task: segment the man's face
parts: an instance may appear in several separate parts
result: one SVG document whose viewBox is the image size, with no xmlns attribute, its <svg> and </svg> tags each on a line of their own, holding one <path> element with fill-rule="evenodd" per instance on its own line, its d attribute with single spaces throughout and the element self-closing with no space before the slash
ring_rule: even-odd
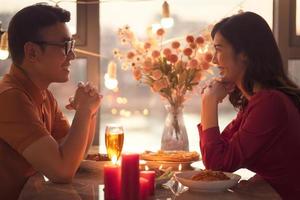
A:
<svg viewBox="0 0 300 200">
<path fill-rule="evenodd" d="M 39 77 L 46 82 L 50 83 L 55 82 L 65 82 L 69 80 L 70 66 L 70 61 L 75 59 L 75 55 L 73 51 L 71 51 L 66 54 L 64 45 L 58 46 L 60 45 L 48 45 L 51 44 L 64 44 L 64 42 L 69 41 L 73 38 L 67 27 L 65 23 L 57 23 L 57 24 L 44 28 L 40 31 L 41 41 L 46 43 L 42 45 L 44 50 L 38 56 L 36 64 L 34 69 Z"/>
</svg>

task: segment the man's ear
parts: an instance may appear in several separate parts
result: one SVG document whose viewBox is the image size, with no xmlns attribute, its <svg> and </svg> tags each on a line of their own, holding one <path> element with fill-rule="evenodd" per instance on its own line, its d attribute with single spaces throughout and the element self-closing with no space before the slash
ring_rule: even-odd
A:
<svg viewBox="0 0 300 200">
<path fill-rule="evenodd" d="M 40 46 L 32 42 L 26 42 L 24 46 L 24 59 L 26 59 L 30 61 L 31 62 L 36 62 L 39 55 L 40 55 L 41 51 L 41 50 Z"/>
</svg>

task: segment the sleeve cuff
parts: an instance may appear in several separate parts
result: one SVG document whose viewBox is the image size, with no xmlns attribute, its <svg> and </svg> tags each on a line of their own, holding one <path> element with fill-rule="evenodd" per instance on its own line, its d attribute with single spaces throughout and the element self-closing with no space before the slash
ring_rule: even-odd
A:
<svg viewBox="0 0 300 200">
<path fill-rule="evenodd" d="M 220 131 L 218 126 L 209 128 L 204 130 L 203 129 L 201 123 L 198 124 L 199 135 L 201 139 L 201 141 L 205 143 L 210 141 L 214 141 L 218 140 L 218 139 L 220 136 Z"/>
</svg>

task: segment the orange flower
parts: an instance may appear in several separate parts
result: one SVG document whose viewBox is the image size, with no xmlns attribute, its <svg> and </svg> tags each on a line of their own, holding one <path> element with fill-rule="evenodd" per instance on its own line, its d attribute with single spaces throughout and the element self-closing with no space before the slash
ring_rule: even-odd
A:
<svg viewBox="0 0 300 200">
<path fill-rule="evenodd" d="M 206 70 L 210 67 L 209 63 L 204 61 L 204 62 L 201 63 L 201 69 Z"/>
<path fill-rule="evenodd" d="M 163 54 L 166 56 L 170 55 L 172 52 L 170 48 L 166 48 L 163 50 Z"/>
<path fill-rule="evenodd" d="M 154 81 L 152 85 L 152 88 L 154 92 L 159 92 L 160 90 L 168 87 L 168 81 L 165 79 L 159 79 L 161 80 Z"/>
<path fill-rule="evenodd" d="M 190 48 L 185 48 L 183 51 L 184 55 L 189 56 L 192 54 L 193 50 Z"/>
<path fill-rule="evenodd" d="M 140 69 L 138 68 L 134 68 L 133 71 L 133 75 L 136 80 L 140 80 L 142 77 L 142 73 Z"/>
<path fill-rule="evenodd" d="M 167 59 L 172 63 L 176 63 L 178 59 L 178 56 L 176 54 L 172 54 L 168 56 Z"/>
<path fill-rule="evenodd" d="M 165 30 L 162 28 L 161 28 L 157 30 L 156 34 L 159 36 L 163 36 L 165 34 Z"/>
<path fill-rule="evenodd" d="M 160 56 L 160 52 L 158 50 L 154 50 L 153 52 L 152 50 L 152 57 L 155 58 L 159 57 Z"/>
<path fill-rule="evenodd" d="M 200 45 L 204 43 L 205 40 L 204 39 L 202 36 L 198 36 L 196 39 L 196 43 Z"/>
<path fill-rule="evenodd" d="M 180 43 L 178 41 L 174 41 L 175 42 L 172 42 L 171 46 L 173 47 L 171 48 L 178 49 L 180 47 Z"/>
<path fill-rule="evenodd" d="M 205 52 L 204 58 L 206 62 L 211 62 L 213 57 L 212 53 L 208 52 L 206 54 Z"/>
<path fill-rule="evenodd" d="M 154 70 L 151 74 L 153 79 L 155 80 L 159 80 L 162 76 L 163 75 L 161 71 L 158 69 L 156 70 Z"/>
<path fill-rule="evenodd" d="M 127 53 L 127 57 L 128 59 L 132 59 L 135 55 L 134 53 L 130 51 L 130 52 Z"/>
<path fill-rule="evenodd" d="M 193 59 L 189 61 L 189 66 L 192 68 L 197 68 L 199 63 L 198 62 L 196 59 Z"/>
<path fill-rule="evenodd" d="M 194 41 L 194 37 L 192 35 L 188 35 L 186 38 L 186 41 L 189 43 L 193 43 Z"/>
</svg>

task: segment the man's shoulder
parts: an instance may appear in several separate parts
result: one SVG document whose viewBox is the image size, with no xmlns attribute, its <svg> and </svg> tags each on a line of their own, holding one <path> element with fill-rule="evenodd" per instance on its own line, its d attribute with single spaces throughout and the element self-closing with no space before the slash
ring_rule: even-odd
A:
<svg viewBox="0 0 300 200">
<path fill-rule="evenodd" d="M 6 75 L 7 76 L 4 76 L 2 80 L 0 82 L 0 95 L 4 93 L 6 91 L 8 91 L 14 89 L 21 91 L 24 91 L 25 92 L 20 85 L 19 85 L 12 80 L 11 79 L 10 77 Z"/>
</svg>

